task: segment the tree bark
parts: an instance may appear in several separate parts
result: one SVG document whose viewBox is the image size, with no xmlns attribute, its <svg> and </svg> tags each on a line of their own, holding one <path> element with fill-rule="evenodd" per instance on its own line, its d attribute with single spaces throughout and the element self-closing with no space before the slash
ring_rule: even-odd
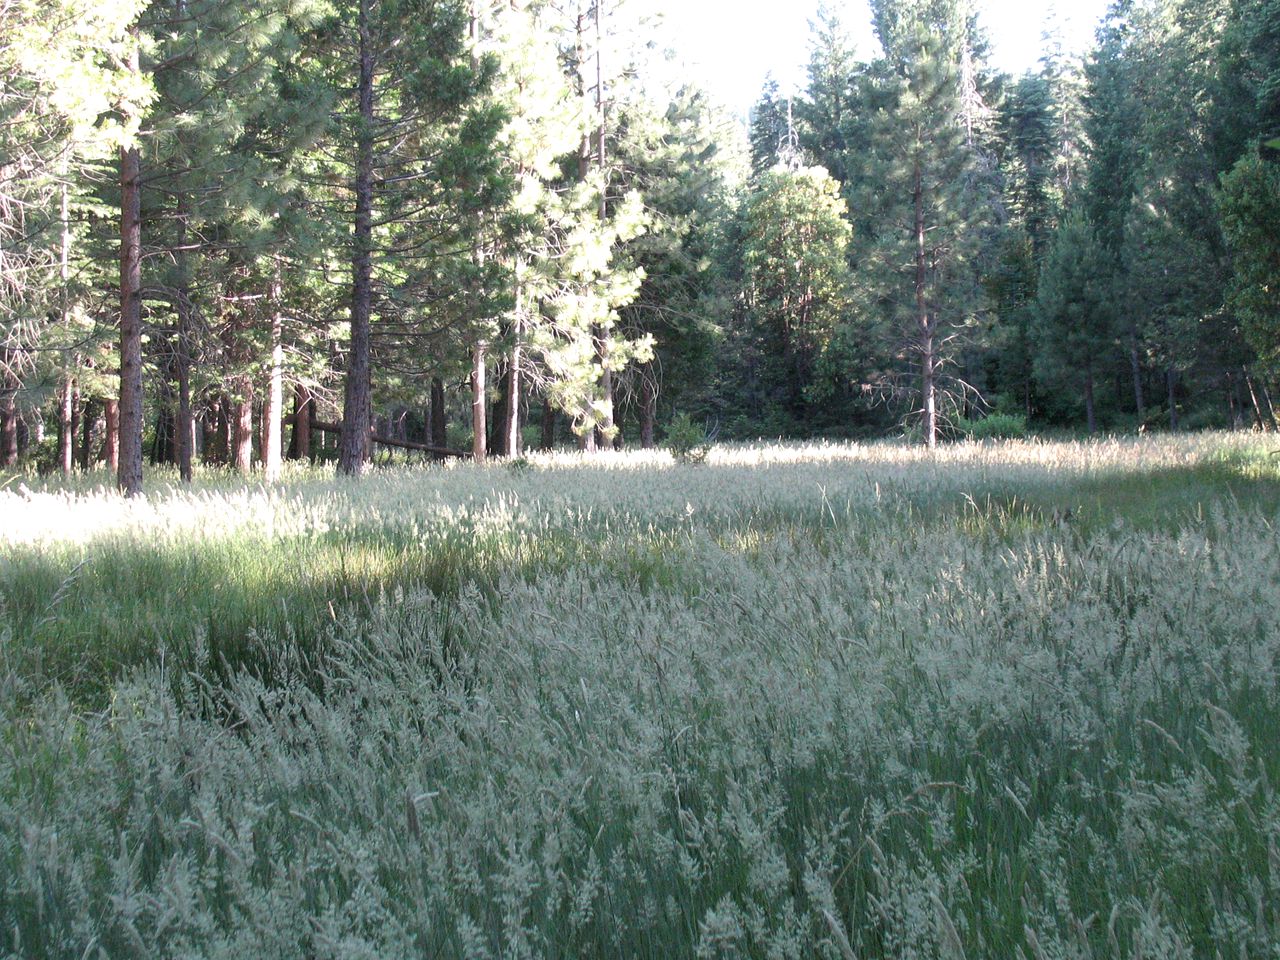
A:
<svg viewBox="0 0 1280 960">
<path fill-rule="evenodd" d="M 1179 427 L 1179 422 L 1176 397 L 1177 373 L 1173 368 L 1169 368 L 1166 373 L 1167 401 L 1171 431 L 1177 431 Z"/>
<path fill-rule="evenodd" d="M 473 367 L 471 375 L 472 393 L 473 457 L 477 463 L 486 460 L 486 427 L 485 344 L 479 341 L 473 349 Z"/>
<path fill-rule="evenodd" d="M 1242 372 L 1245 384 L 1246 384 L 1256 424 L 1260 432 L 1267 432 L 1269 426 L 1263 416 L 1261 406 L 1258 400 L 1252 377 L 1247 368 L 1242 368 Z"/>
<path fill-rule="evenodd" d="M 344 405 L 337 472 L 350 476 L 360 476 L 368 455 L 371 415 L 370 331 L 372 304 L 372 235 L 374 124 L 374 63 L 369 24 L 369 0 L 360 0 L 358 18 L 359 56 L 358 100 L 359 130 L 356 141 L 355 209 L 352 298 L 350 312 L 350 346 L 345 380 Z"/>
<path fill-rule="evenodd" d="M 0 466 L 9 467 L 16 465 L 18 457 L 18 419 L 15 399 L 17 388 L 16 383 L 11 383 L 9 376 L 5 372 L 4 381 L 0 390 Z"/>
<path fill-rule="evenodd" d="M 248 474 L 252 467 L 252 452 L 254 443 L 252 385 L 247 376 L 240 379 L 237 390 L 239 394 L 232 404 L 231 428 L 232 432 L 231 445 L 231 461 L 235 470 L 242 474 Z"/>
<path fill-rule="evenodd" d="M 279 479 L 282 467 L 283 370 L 282 320 L 279 311 L 280 288 L 277 282 L 273 290 L 273 307 L 271 325 L 271 338 L 272 348 L 267 395 L 264 400 L 261 460 L 263 465 L 264 481 L 274 483 Z"/>
<path fill-rule="evenodd" d="M 181 481 L 189 485 L 193 481 L 194 441 L 194 419 L 192 410 L 190 381 L 192 360 L 191 351 L 192 322 L 187 257 L 187 236 L 188 214 L 184 198 L 177 205 L 178 232 L 179 240 L 174 256 L 178 287 L 176 308 L 178 321 L 176 364 L 178 387 L 178 407 L 176 427 L 176 455 Z"/>
<path fill-rule="evenodd" d="M 81 470 L 86 472 L 92 467 L 92 436 L 97 417 L 96 408 L 96 402 L 90 398 L 84 402 L 81 415 L 81 435 L 78 459 Z"/>
<path fill-rule="evenodd" d="M 510 397 L 509 371 L 503 366 L 495 365 L 495 374 L 497 378 L 497 396 L 489 411 L 487 426 L 489 430 L 488 443 L 488 454 L 495 456 L 506 456 L 508 453 L 506 428 Z"/>
<path fill-rule="evenodd" d="M 141 289 L 141 252 L 140 155 L 136 146 L 120 149 L 121 218 L 120 283 L 120 354 L 121 358 L 118 417 L 118 486 L 127 497 L 141 495 L 143 486 L 142 445 L 143 415 Z M 139 52 L 135 45 L 129 56 L 128 69 L 135 74 L 139 71 Z"/>
<path fill-rule="evenodd" d="M 112 398 L 103 400 L 104 408 L 104 435 L 103 458 L 110 472 L 115 473 L 119 470 L 119 401 Z"/>
<path fill-rule="evenodd" d="M 294 412 L 290 448 L 290 458 L 298 460 L 309 460 L 311 456 L 311 435 L 314 406 L 314 402 L 308 387 L 298 384 L 294 391 Z"/>
<path fill-rule="evenodd" d="M 429 442 L 434 446 L 443 448 L 447 446 L 447 425 L 445 407 L 445 397 L 443 381 L 438 377 L 433 377 L 431 384 L 429 419 Z"/>
<path fill-rule="evenodd" d="M 1130 341 L 1129 350 L 1130 362 L 1136 413 L 1140 424 L 1145 421 L 1146 412 L 1140 359 L 1137 344 L 1137 329 L 1131 322 L 1129 330 L 1129 337 Z"/>
<path fill-rule="evenodd" d="M 523 443 L 520 414 L 521 402 L 521 386 L 520 365 L 522 361 L 522 351 L 517 330 L 515 343 L 512 348 L 507 377 L 507 404 L 504 428 L 504 444 L 507 456 L 516 457 L 521 456 Z"/>
<path fill-rule="evenodd" d="M 71 474 L 73 467 L 73 456 L 75 433 L 74 410 L 74 382 L 68 378 L 62 385 L 59 398 L 59 467 L 64 476 Z"/>
<path fill-rule="evenodd" d="M 1270 422 L 1273 430 L 1280 431 L 1280 420 L 1278 420 L 1269 387 L 1265 380 L 1261 380 L 1259 384 L 1263 397 Z"/>
<path fill-rule="evenodd" d="M 920 339 L 921 369 L 925 443 L 929 449 L 935 449 L 937 444 L 936 377 L 933 327 L 927 304 L 926 289 L 926 269 L 927 265 L 926 234 L 924 218 L 922 174 L 917 160 L 914 172 L 914 219 L 916 246 L 915 261 L 915 298 L 918 332 Z"/>
<path fill-rule="evenodd" d="M 548 451 L 554 449 L 555 439 L 555 410 L 549 399 L 544 399 L 541 423 L 541 450 Z"/>
<path fill-rule="evenodd" d="M 652 364 L 645 364 L 640 370 L 640 440 L 642 449 L 652 449 L 656 447 L 655 430 L 657 407 L 657 391 Z"/>
</svg>

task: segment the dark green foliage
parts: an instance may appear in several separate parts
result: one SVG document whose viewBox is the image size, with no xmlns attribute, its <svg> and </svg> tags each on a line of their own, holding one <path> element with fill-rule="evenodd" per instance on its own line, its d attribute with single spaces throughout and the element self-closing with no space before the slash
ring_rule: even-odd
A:
<svg viewBox="0 0 1280 960">
<path fill-rule="evenodd" d="M 1260 358 L 1274 367 L 1280 364 L 1280 165 L 1264 161 L 1257 154 L 1243 158 L 1224 180 L 1221 199 L 1224 231 L 1233 257 L 1235 276 L 1229 292 L 1229 303 L 1239 317 L 1243 331 Z"/>
</svg>

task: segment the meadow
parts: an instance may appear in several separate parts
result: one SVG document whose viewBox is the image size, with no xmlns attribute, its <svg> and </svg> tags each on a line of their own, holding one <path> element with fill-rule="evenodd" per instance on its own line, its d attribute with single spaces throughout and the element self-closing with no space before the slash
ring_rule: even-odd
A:
<svg viewBox="0 0 1280 960">
<path fill-rule="evenodd" d="M 968 442 L 929 452 L 895 443 L 720 446 L 703 465 L 675 465 L 667 453 L 535 456 L 508 464 L 388 467 L 354 483 L 300 467 L 271 489 L 210 472 L 188 490 L 158 474 L 143 500 L 121 500 L 98 474 L 64 483 L 17 475 L 0 483 L 0 958 L 538 958 L 627 957 L 1039 960 L 1280 957 L 1280 461 L 1264 437 L 1208 434 L 1079 442 Z"/>
</svg>

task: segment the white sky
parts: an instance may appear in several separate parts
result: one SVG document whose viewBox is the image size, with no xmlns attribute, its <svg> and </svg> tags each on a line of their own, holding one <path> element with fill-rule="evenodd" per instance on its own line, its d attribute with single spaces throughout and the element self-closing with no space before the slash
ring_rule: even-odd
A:
<svg viewBox="0 0 1280 960">
<path fill-rule="evenodd" d="M 771 71 L 784 91 L 804 83 L 809 41 L 809 22 L 814 16 L 820 0 L 649 0 L 652 7 L 662 12 L 665 22 L 659 42 L 674 49 L 705 87 L 730 107 L 743 111 L 756 100 L 767 73 Z M 1055 18 L 1067 49 L 1084 50 L 1090 46 L 1095 27 L 1108 6 L 1108 0 L 1061 0 L 1060 5 L 1046 0 L 976 0 L 981 23 L 992 41 L 992 60 L 996 67 L 1016 74 L 1035 67 L 1042 51 L 1041 34 Z M 828 8 L 836 10 L 858 44 L 858 55 L 868 59 L 875 51 L 867 0 L 828 0 Z"/>
</svg>

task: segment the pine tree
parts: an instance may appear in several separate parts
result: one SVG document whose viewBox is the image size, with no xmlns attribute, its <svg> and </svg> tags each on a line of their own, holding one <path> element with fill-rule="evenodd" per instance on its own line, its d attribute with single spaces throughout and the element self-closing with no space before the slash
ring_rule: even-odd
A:
<svg viewBox="0 0 1280 960">
<path fill-rule="evenodd" d="M 337 42 L 327 56 L 327 74 L 336 91 L 350 92 L 340 112 L 341 171 L 351 203 L 349 337 L 345 360 L 344 396 L 338 467 L 340 473 L 359 476 L 368 455 L 372 422 L 372 365 L 375 316 L 403 332 L 413 321 L 412 289 L 439 281 L 446 261 L 457 262 L 460 252 L 469 251 L 475 218 L 501 200 L 507 183 L 496 174 L 492 142 L 501 121 L 500 113 L 481 99 L 496 67 L 489 57 L 472 58 L 469 49 L 469 12 L 461 2 L 355 0 L 339 6 L 317 35 Z"/>
<path fill-rule="evenodd" d="M 870 128 L 871 168 L 854 200 L 855 209 L 867 214 L 875 232 L 856 251 L 856 277 L 866 315 L 883 311 L 891 319 L 902 355 L 916 371 L 919 406 L 925 444 L 935 447 L 940 433 L 944 392 L 942 386 L 956 335 L 973 319 L 982 301 L 975 261 L 983 248 L 982 226 L 992 204 L 976 129 L 979 111 L 961 95 L 971 87 L 965 65 L 972 55 L 971 25 L 957 3 L 932 2 L 906 6 L 886 3 L 874 4 L 875 22 L 887 57 L 880 82 L 886 105 Z"/>
<path fill-rule="evenodd" d="M 799 131 L 799 142 L 804 151 L 843 185 L 849 178 L 848 164 L 851 128 L 858 122 L 855 87 L 863 67 L 855 59 L 853 44 L 837 12 L 825 4 L 820 4 L 815 21 L 810 24 L 811 35 L 806 96 L 796 103 L 795 116 Z"/>
<path fill-rule="evenodd" d="M 1109 253 L 1090 225 L 1078 215 L 1066 220 L 1056 233 L 1039 278 L 1033 336 L 1037 380 L 1047 389 L 1080 388 L 1083 397 L 1087 424 L 1090 434 L 1098 430 L 1094 386 L 1113 344 L 1114 274 L 1109 265 Z"/>
<path fill-rule="evenodd" d="M 1256 154 L 1241 160 L 1223 180 L 1221 202 L 1224 227 L 1234 264 L 1234 277 L 1229 290 L 1229 304 L 1238 316 L 1246 337 L 1273 374 L 1280 370 L 1280 165 L 1266 161 Z"/>
<path fill-rule="evenodd" d="M 808 418 L 807 392 L 813 387 L 820 360 L 846 312 L 849 280 L 846 252 L 852 234 L 838 185 L 823 168 L 790 168 L 779 166 L 760 177 L 747 200 L 743 216 L 745 231 L 743 254 L 747 308 L 767 366 L 765 373 L 772 405 L 799 424 Z"/>
<path fill-rule="evenodd" d="M 749 121 L 750 163 L 752 176 L 758 176 L 772 169 L 779 161 L 791 135 L 792 125 L 789 113 L 791 106 L 788 100 L 781 97 L 777 83 L 770 74 L 766 79 L 759 98 L 751 110 Z"/>
</svg>

